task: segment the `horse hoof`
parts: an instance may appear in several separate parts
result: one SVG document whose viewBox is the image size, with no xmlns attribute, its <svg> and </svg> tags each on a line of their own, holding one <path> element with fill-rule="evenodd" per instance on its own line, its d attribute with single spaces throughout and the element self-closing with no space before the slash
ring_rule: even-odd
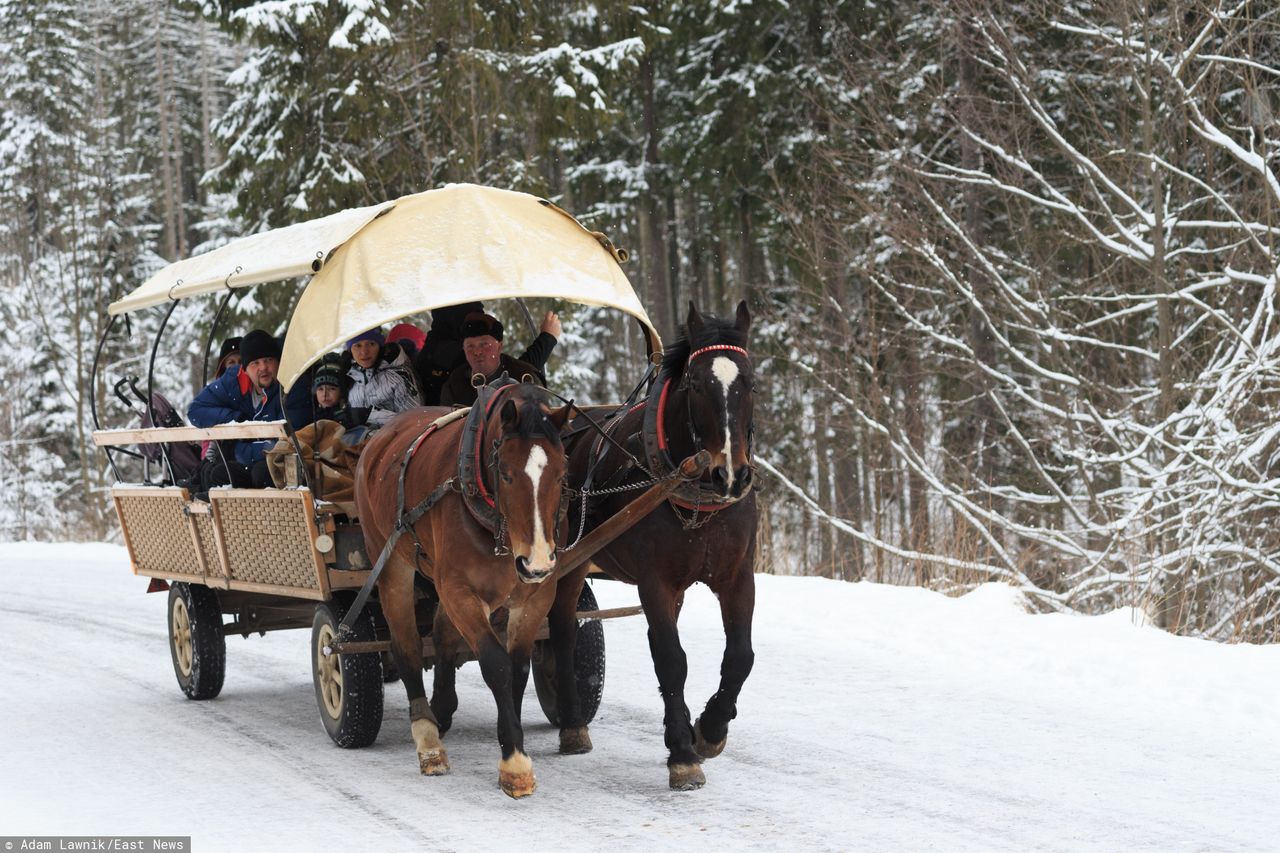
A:
<svg viewBox="0 0 1280 853">
<path fill-rule="evenodd" d="M 669 782 L 671 790 L 684 791 L 699 789 L 705 785 L 705 775 L 698 764 L 677 764 L 669 766 Z"/>
<path fill-rule="evenodd" d="M 560 734 L 560 753 L 568 755 L 575 754 L 584 754 L 589 752 L 594 748 L 586 726 L 577 727 L 561 729 Z"/>
<path fill-rule="evenodd" d="M 695 741 L 694 747 L 696 752 L 702 757 L 708 759 L 716 757 L 722 753 L 727 743 L 727 736 L 716 743 L 711 743 L 705 740 L 702 731 L 699 719 L 694 725 Z"/>
<path fill-rule="evenodd" d="M 450 767 L 446 750 L 442 747 L 424 752 L 418 754 L 421 775 L 436 776 L 448 774 Z"/>
<path fill-rule="evenodd" d="M 531 759 L 526 755 L 520 752 L 515 752 L 510 758 L 504 759 L 500 763 L 500 774 L 499 781 L 502 791 L 512 798 L 519 799 L 533 794 L 536 789 L 536 779 L 533 772 Z"/>
</svg>

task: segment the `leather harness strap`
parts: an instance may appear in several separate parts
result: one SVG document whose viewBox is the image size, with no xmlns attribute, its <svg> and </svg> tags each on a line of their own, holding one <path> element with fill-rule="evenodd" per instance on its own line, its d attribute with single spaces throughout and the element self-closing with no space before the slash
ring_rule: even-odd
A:
<svg viewBox="0 0 1280 853">
<path fill-rule="evenodd" d="M 483 478 L 483 452 L 484 426 L 494 408 L 518 383 L 504 376 L 505 382 L 501 379 L 480 387 L 476 403 L 472 408 L 464 427 L 460 445 L 458 481 L 462 486 L 462 493 L 465 506 L 476 521 L 489 532 L 496 535 L 502 524 L 501 516 Z"/>
<path fill-rule="evenodd" d="M 429 436 L 435 432 L 448 417 L 431 422 L 415 439 L 406 450 L 402 458 L 397 486 L 397 500 L 396 523 L 364 584 L 339 625 L 339 640 L 349 636 L 355 621 L 365 607 L 375 585 L 401 535 L 407 530 L 411 530 L 416 522 L 448 493 L 454 489 L 457 479 L 451 478 L 440 485 L 406 513 L 404 508 L 406 473 L 413 456 Z"/>
</svg>

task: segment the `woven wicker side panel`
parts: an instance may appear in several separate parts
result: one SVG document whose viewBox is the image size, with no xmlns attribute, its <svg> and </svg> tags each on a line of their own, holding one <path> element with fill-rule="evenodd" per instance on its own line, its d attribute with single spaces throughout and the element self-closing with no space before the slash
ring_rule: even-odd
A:
<svg viewBox="0 0 1280 853">
<path fill-rule="evenodd" d="M 187 519 L 183 512 L 184 501 L 179 494 L 149 496 L 121 496 L 117 498 L 123 527 L 133 551 L 134 563 L 139 574 L 161 577 L 186 576 L 200 576 L 200 566 L 191 537 Z"/>
<path fill-rule="evenodd" d="M 195 524 L 201 550 L 207 565 L 209 574 L 213 576 L 221 576 L 223 572 L 215 536 L 213 520 L 210 515 L 193 513 L 191 517 Z"/>
<path fill-rule="evenodd" d="M 232 580 L 307 589 L 319 589 L 310 534 L 302 501 L 261 498 L 236 497 L 217 500 L 217 504 Z"/>
</svg>

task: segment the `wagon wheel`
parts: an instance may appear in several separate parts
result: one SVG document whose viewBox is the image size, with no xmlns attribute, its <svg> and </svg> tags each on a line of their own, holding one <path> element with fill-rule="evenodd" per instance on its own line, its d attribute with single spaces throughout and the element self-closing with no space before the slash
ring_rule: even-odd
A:
<svg viewBox="0 0 1280 853">
<path fill-rule="evenodd" d="M 326 731 L 335 744 L 343 748 L 358 748 L 371 745 L 376 740 L 383 718 L 383 680 L 381 663 L 378 654 L 325 654 L 324 650 L 335 642 L 341 622 L 350 600 L 335 600 L 317 606 L 313 623 L 311 650 L 314 688 L 322 722 Z M 375 639 L 374 620 L 367 607 L 357 619 L 352 629 L 352 641 L 371 641 Z"/>
<path fill-rule="evenodd" d="M 605 673 L 605 646 L 603 625 L 600 620 L 579 620 L 574 659 L 575 675 L 584 724 L 591 723 L 598 710 L 603 692 Z M 549 722 L 554 726 L 560 726 L 554 650 L 549 640 L 542 640 L 535 644 L 532 673 L 535 690 L 541 707 Z M 597 601 L 590 587 L 584 584 L 577 606 L 578 611 L 598 609 Z"/>
<path fill-rule="evenodd" d="M 224 684 L 226 652 L 221 610 L 215 591 L 203 585 L 175 582 L 170 588 L 168 600 L 168 624 L 171 655 L 176 678 L 181 689 L 188 698 L 198 700 L 211 699 L 219 694 Z"/>
</svg>

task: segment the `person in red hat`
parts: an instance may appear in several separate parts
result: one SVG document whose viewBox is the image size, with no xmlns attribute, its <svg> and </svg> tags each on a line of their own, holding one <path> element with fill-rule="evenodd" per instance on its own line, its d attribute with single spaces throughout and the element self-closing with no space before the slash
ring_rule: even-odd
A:
<svg viewBox="0 0 1280 853">
<path fill-rule="evenodd" d="M 386 337 L 387 343 L 398 343 L 405 352 L 411 363 L 423 348 L 426 336 L 422 330 L 408 323 L 399 323 L 391 328 Z"/>
</svg>

